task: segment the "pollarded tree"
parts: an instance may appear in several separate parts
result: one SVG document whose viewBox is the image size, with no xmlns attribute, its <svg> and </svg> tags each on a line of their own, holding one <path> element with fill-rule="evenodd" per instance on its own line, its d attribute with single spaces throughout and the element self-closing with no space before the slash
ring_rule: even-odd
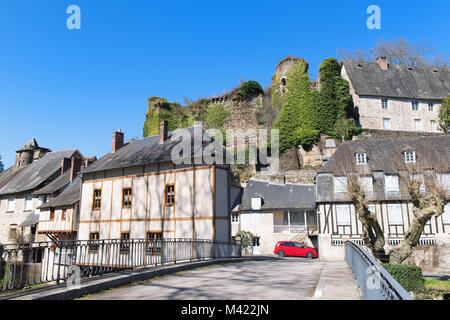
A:
<svg viewBox="0 0 450 320">
<path fill-rule="evenodd" d="M 448 187 L 448 183 L 446 174 L 448 170 L 448 163 L 438 154 L 432 150 L 427 150 L 430 151 L 423 155 L 413 163 L 409 164 L 403 164 L 403 170 L 404 174 L 402 178 L 407 188 L 413 207 L 413 219 L 408 229 L 404 235 L 403 241 L 395 247 L 390 253 L 390 263 L 401 263 L 411 256 L 414 247 L 418 245 L 420 238 L 425 226 L 432 218 L 441 216 L 444 211 L 446 199 L 446 187 Z"/>
<path fill-rule="evenodd" d="M 347 189 L 348 195 L 355 208 L 357 216 L 363 227 L 363 233 L 362 237 L 365 244 L 372 252 L 375 257 L 380 260 L 385 258 L 385 251 L 384 247 L 385 243 L 385 236 L 380 224 L 375 213 L 370 211 L 369 204 L 366 193 L 367 192 L 366 187 L 363 182 L 363 177 L 367 176 L 370 172 L 370 169 L 366 166 L 357 166 L 354 158 L 351 153 L 347 153 L 339 169 L 341 175 L 347 178 Z"/>
</svg>

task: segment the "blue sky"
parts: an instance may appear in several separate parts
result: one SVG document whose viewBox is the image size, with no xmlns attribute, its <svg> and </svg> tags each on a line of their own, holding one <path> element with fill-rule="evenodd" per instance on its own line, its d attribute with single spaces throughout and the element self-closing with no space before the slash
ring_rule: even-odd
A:
<svg viewBox="0 0 450 320">
<path fill-rule="evenodd" d="M 288 54 L 303 57 L 310 63 L 310 75 L 316 78 L 318 66 L 323 59 L 337 56 L 337 49 L 344 48 L 372 47 L 379 38 L 390 39 L 401 36 L 413 41 L 426 40 L 438 52 L 448 55 L 450 51 L 450 2 L 442 0 L 410 1 L 349 0 L 345 1 L 239 1 L 229 0 L 225 1 L 55 0 L 0 0 L 0 153 L 6 168 L 13 164 L 16 150 L 25 144 L 31 137 L 35 137 L 40 145 L 54 150 L 77 148 L 86 156 L 95 155 L 99 158 L 110 151 L 112 132 L 120 127 L 125 133 L 126 138 L 141 137 L 148 97 L 155 95 L 182 103 L 185 97 L 193 99 L 215 95 L 239 85 L 239 79 L 256 80 L 264 87 L 269 85 L 277 62 Z M 74 3 L 81 8 L 81 30 L 69 30 L 66 26 L 66 8 Z M 366 8 L 373 3 L 381 8 L 382 30 L 368 30 Z"/>
</svg>

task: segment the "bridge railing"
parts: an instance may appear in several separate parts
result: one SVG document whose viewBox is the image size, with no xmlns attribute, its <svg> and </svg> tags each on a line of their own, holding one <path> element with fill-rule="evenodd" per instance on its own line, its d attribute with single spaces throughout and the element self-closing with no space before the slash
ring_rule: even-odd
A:
<svg viewBox="0 0 450 320">
<path fill-rule="evenodd" d="M 351 269 L 356 279 L 361 290 L 362 296 L 364 300 L 412 300 L 412 298 L 406 290 L 380 265 L 373 256 L 356 243 L 349 241 L 345 242 L 345 258 Z"/>
<path fill-rule="evenodd" d="M 208 259 L 237 257 L 241 256 L 241 247 L 239 242 L 232 243 L 208 240 L 192 239 L 110 239 L 106 240 L 65 240 L 49 242 L 38 242 L 0 245 L 0 292 L 32 286 L 45 283 L 67 281 L 73 273 L 78 271 L 80 278 L 141 267 L 149 267 L 172 263 L 195 261 Z"/>
</svg>

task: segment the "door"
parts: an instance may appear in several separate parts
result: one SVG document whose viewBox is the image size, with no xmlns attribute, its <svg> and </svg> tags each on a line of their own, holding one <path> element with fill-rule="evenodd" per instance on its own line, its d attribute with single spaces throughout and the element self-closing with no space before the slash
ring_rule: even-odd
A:
<svg viewBox="0 0 450 320">
<path fill-rule="evenodd" d="M 295 256 L 299 256 L 303 257 L 306 256 L 306 248 L 302 245 L 299 243 L 293 243 L 293 255 Z"/>
</svg>

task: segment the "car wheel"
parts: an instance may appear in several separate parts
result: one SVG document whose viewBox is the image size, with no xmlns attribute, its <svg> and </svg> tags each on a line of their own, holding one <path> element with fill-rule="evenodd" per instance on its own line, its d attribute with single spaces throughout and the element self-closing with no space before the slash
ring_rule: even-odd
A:
<svg viewBox="0 0 450 320">
<path fill-rule="evenodd" d="M 308 252 L 306 256 L 308 259 L 313 259 L 314 258 L 314 254 L 312 252 Z"/>
<path fill-rule="evenodd" d="M 276 254 L 281 257 L 285 257 L 285 252 L 282 250 L 281 250 Z"/>
</svg>

